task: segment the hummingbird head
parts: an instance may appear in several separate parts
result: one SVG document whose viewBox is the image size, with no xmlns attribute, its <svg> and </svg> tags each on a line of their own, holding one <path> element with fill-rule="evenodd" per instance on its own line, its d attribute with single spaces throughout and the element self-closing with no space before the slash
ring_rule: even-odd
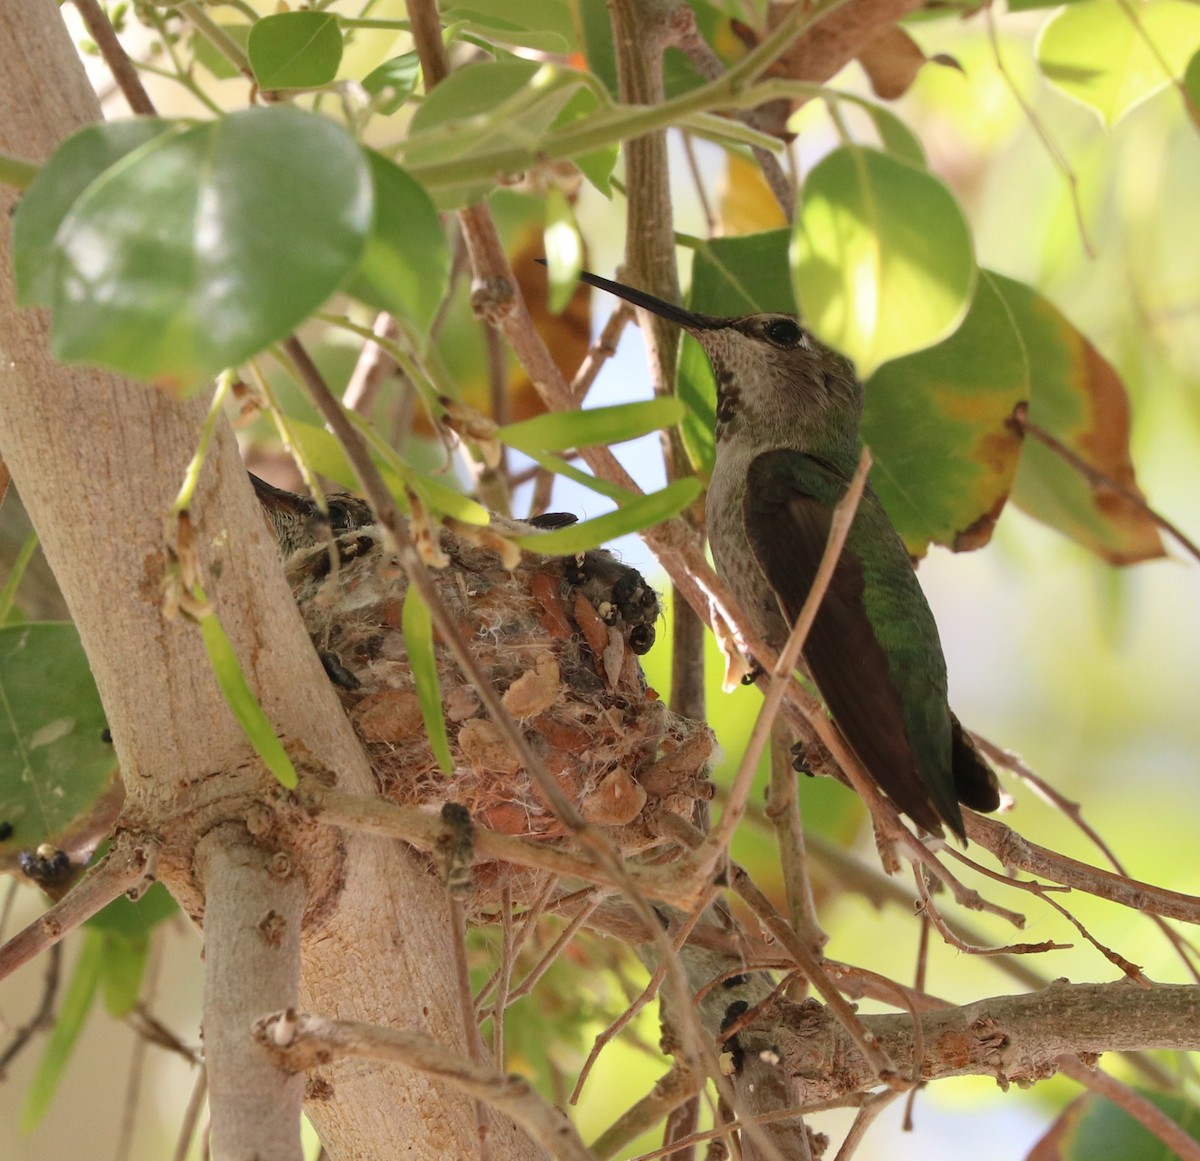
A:
<svg viewBox="0 0 1200 1161">
<path fill-rule="evenodd" d="M 793 314 L 763 313 L 732 317 L 710 316 L 679 307 L 644 292 L 583 271 L 579 279 L 677 324 L 700 343 L 712 365 L 717 383 L 716 439 L 747 439 L 777 446 L 794 443 L 798 450 L 807 450 L 833 439 L 856 445 L 863 401 L 863 391 L 850 361 L 814 338 Z"/>
</svg>

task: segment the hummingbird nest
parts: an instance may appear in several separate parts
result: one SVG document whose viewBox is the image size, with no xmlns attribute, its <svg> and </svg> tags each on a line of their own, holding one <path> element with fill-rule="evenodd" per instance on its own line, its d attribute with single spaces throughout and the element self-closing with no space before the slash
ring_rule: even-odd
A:
<svg viewBox="0 0 1200 1161">
<path fill-rule="evenodd" d="M 652 861 L 676 850 L 659 825 L 665 812 L 693 820 L 697 804 L 712 797 L 706 771 L 714 740 L 706 725 L 674 715 L 646 683 L 637 657 L 653 644 L 658 598 L 639 574 L 602 550 L 556 558 L 515 549 L 497 533 L 534 531 L 533 526 L 495 519 L 488 529 L 440 529 L 440 551 L 425 554 L 445 564 L 430 571 L 437 593 L 534 752 L 587 821 L 603 829 L 622 856 Z M 477 825 L 537 842 L 566 844 L 569 836 L 501 730 L 493 723 L 444 642 L 435 637 L 435 658 L 454 774 L 447 776 L 438 766 L 427 736 L 400 621 L 408 578 L 373 526 L 340 536 L 335 564 L 327 543 L 292 554 L 286 568 L 303 618 L 371 761 L 381 794 L 398 804 L 438 811 L 449 802 L 465 807 Z M 543 878 L 520 868 L 492 863 L 474 868 L 473 914 L 493 908 L 504 885 L 516 900 L 528 899 Z"/>
</svg>

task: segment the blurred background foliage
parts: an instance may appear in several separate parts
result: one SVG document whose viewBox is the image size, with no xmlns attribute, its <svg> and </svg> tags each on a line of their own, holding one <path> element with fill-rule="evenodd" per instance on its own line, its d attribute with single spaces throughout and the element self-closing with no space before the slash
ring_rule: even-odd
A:
<svg viewBox="0 0 1200 1161">
<path fill-rule="evenodd" d="M 1165 61 L 1143 62 L 1114 1 L 1087 0 L 1061 9 L 1011 3 L 1009 12 L 918 13 L 904 25 L 912 44 L 883 57 L 914 66 L 884 115 L 815 99 L 791 119 L 793 160 L 802 178 L 857 133 L 925 165 L 949 188 L 969 227 L 978 267 L 1035 288 L 1111 366 L 1109 393 L 1084 391 L 1107 438 L 1122 430 L 1110 388 L 1119 378 L 1132 406 L 1127 446 L 1151 505 L 1195 536 L 1195 466 L 1200 460 L 1200 239 L 1198 123 L 1200 7 L 1168 0 L 1134 5 Z M 1120 568 L 1108 562 L 1123 549 L 1087 539 L 1078 505 L 1056 522 L 1076 528 L 1074 539 L 1037 520 L 1068 492 L 1095 500 L 1071 471 L 1039 448 L 1040 474 L 1023 458 L 1013 494 L 984 550 L 954 554 L 936 546 L 946 535 L 916 536 L 921 578 L 941 625 L 956 712 L 970 727 L 1017 754 L 1068 799 L 1077 800 L 1135 877 L 1191 894 L 1200 889 L 1194 852 L 1200 817 L 1196 659 L 1200 654 L 1200 568 L 1170 540 L 1165 556 Z M 62 972 L 80 992 L 106 985 L 112 1015 L 78 1020 L 74 1052 L 36 1040 L 10 1066 L 0 1090 L 0 1157 L 47 1158 L 76 1150 L 86 1122 L 93 1156 L 167 1157 L 195 1076 L 179 1054 L 160 1053 L 129 1029 L 131 1011 L 149 1012 L 195 1047 L 200 974 L 195 933 L 151 901 L 141 921 L 126 916 L 67 944 Z M 590 155 L 587 177 L 492 192 L 489 201 L 544 338 L 569 376 L 614 305 L 581 289 L 549 310 L 545 280 L 531 259 L 580 239 L 579 261 L 607 275 L 624 259 L 623 163 Z M 906 980 L 912 976 L 920 931 L 911 883 L 881 880 L 862 808 L 840 785 L 814 779 L 800 789 L 828 955 Z M 645 973 L 625 949 L 582 935 L 507 1017 L 508 1067 L 536 1075 L 550 1096 L 563 1100 L 594 1037 L 643 987 Z M 699 309 L 722 309 L 711 271 L 735 262 L 739 235 L 778 230 L 781 278 L 758 277 L 754 293 L 791 295 L 782 215 L 744 154 L 673 132 L 670 153 L 681 275 Z M 899 1133 L 900 1109 L 887 1113 L 858 1154 L 861 1158 L 1020 1158 L 1076 1093 L 1061 1079 L 1005 1096 L 980 1078 L 940 1083 L 917 1097 L 914 1134 Z M 989 916 L 966 916 L 980 945 L 1056 938 L 1075 947 L 1022 961 L 961 955 L 932 938 L 926 988 L 955 1002 L 1033 987 L 1031 977 L 1110 980 L 1115 970 L 1054 913 L 1025 898 L 1000 900 L 1029 915 L 1020 937 Z M 532 383 L 471 313 L 467 276 L 431 325 L 422 364 L 432 382 L 507 423 L 541 411 Z M 131 51 L 152 63 L 144 78 L 162 114 L 178 118 L 245 106 L 248 84 L 193 31 L 162 47 L 173 18 L 166 9 L 140 6 L 122 26 Z M 473 3 L 445 14 L 464 38 L 539 51 L 583 51 L 592 70 L 611 85 L 614 75 L 603 4 Z M 406 35 L 393 29 L 329 25 L 327 14 L 360 15 L 350 2 L 322 6 L 305 33 L 332 81 L 357 81 L 398 108 L 418 83 Z M 656 1020 L 648 1010 L 603 1054 L 580 1103 L 583 1136 L 594 1137 L 661 1073 Z M 1142 916 L 1075 894 L 1069 906 L 1096 936 L 1161 980 L 1191 979 L 1164 937 Z M 414 388 L 390 382 L 362 409 L 418 469 L 444 463 Z M 709 716 L 722 750 L 713 779 L 723 787 L 736 766 L 761 698 L 754 690 L 719 691 L 721 662 L 709 641 Z M 1036 842 L 1089 862 L 1100 858 L 1078 829 L 1030 789 L 1005 777 L 1016 804 L 1007 821 Z M 591 406 L 646 398 L 648 382 L 636 332 L 630 329 L 588 400 Z M 775 847 L 758 794 L 732 852 L 775 898 L 781 891 Z M 247 407 L 240 430 L 250 465 L 282 483 L 298 487 L 269 416 Z M 303 332 L 331 383 L 348 382 L 363 340 L 349 328 L 310 322 Z M 699 26 L 727 62 L 746 52 L 735 22 L 762 15 L 756 5 L 695 5 Z M 35 558 L 7 615 L 11 620 L 61 617 L 51 582 Z M 878 362 L 872 400 L 892 386 L 906 394 L 931 376 L 928 350 Z M 37 1007 L 40 971 L 28 967 L 0 991 L 0 1019 L 11 1032 Z M 617 452 L 646 491 L 664 483 L 657 437 L 643 437 Z M 319 422 L 287 374 L 265 359 L 258 372 L 293 422 Z M 270 38 L 256 63 L 266 86 L 312 83 Z M 550 506 L 590 516 L 610 506 L 592 491 L 558 479 Z M 0 516 L 0 550 L 9 569 L 27 540 L 13 496 Z M 834 86 L 863 99 L 886 80 L 878 64 L 846 68 Z M 867 438 L 903 450 L 929 433 L 892 423 L 884 412 Z M 669 690 L 670 635 L 664 628 L 644 664 L 651 685 Z M 6 911 L 8 932 L 38 913 L 42 897 L 24 886 Z M 243 44 L 260 3 L 214 10 Z M 669 54 L 668 93 L 685 92 L 697 79 L 683 56 Z M 616 550 L 664 585 L 639 540 L 625 537 Z M 564 101 L 530 111 L 534 132 L 574 114 Z M 685 348 L 681 380 L 702 402 L 704 369 Z M 488 976 L 497 935 L 476 935 L 477 984 Z M 1135 520 L 1129 557 L 1154 555 L 1154 534 Z M 153 74 L 193 54 L 198 63 L 182 84 Z M 1163 1057 L 1159 1064 L 1196 1096 L 1191 1065 Z M 315 102 L 335 119 L 354 107 L 331 88 Z M 531 966 L 558 930 L 547 923 L 520 961 Z M 529 78 L 528 68 L 496 78 L 495 102 Z M 399 0 L 367 5 L 379 21 L 404 17 Z M 363 138 L 382 149 L 396 130 L 372 121 Z M 112 84 L 85 42 L 84 59 L 102 93 Z M 704 470 L 704 423 L 694 423 L 690 451 Z M 848 1118 L 834 1113 L 815 1122 L 837 1139 Z M 1081 345 L 1067 375 L 1096 363 Z M 434 193 L 438 206 L 461 204 L 462 191 Z M 1094 62 L 1121 59 L 1125 70 L 1111 77 Z M 440 113 L 432 101 L 416 117 L 436 126 Z M 530 484 L 516 489 L 514 511 L 526 510 Z M 528 475 L 529 462 L 510 452 L 513 474 Z M 130 1118 L 127 1097 L 136 1087 L 142 1103 Z"/>
</svg>

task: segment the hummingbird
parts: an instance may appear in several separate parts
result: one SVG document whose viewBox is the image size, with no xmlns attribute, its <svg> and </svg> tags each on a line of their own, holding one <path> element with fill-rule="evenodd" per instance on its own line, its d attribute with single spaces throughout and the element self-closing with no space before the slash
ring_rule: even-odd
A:
<svg viewBox="0 0 1200 1161">
<path fill-rule="evenodd" d="M 808 594 L 826 546 L 834 508 L 846 492 L 859 459 L 863 388 L 850 361 L 818 340 L 791 314 L 768 313 L 719 318 L 688 310 L 633 288 L 583 271 L 580 279 L 678 325 L 699 342 L 712 366 L 717 386 L 715 463 L 705 505 L 708 537 L 716 569 L 761 638 L 777 650 L 783 646 Z M 1000 806 L 998 783 L 948 705 L 946 665 L 936 624 L 901 538 L 868 481 L 835 570 L 802 651 L 803 666 L 821 694 L 832 719 L 870 777 L 922 829 L 940 835 L 942 822 L 965 841 L 961 803 L 984 812 Z"/>
</svg>

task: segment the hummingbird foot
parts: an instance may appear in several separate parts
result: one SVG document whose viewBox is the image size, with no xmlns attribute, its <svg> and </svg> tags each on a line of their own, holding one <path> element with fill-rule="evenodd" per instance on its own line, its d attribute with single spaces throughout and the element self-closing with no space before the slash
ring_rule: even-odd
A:
<svg viewBox="0 0 1200 1161">
<path fill-rule="evenodd" d="M 816 737 L 798 741 L 791 747 L 792 765 L 793 770 L 808 777 L 829 776 L 845 781 L 831 753 Z"/>
</svg>

